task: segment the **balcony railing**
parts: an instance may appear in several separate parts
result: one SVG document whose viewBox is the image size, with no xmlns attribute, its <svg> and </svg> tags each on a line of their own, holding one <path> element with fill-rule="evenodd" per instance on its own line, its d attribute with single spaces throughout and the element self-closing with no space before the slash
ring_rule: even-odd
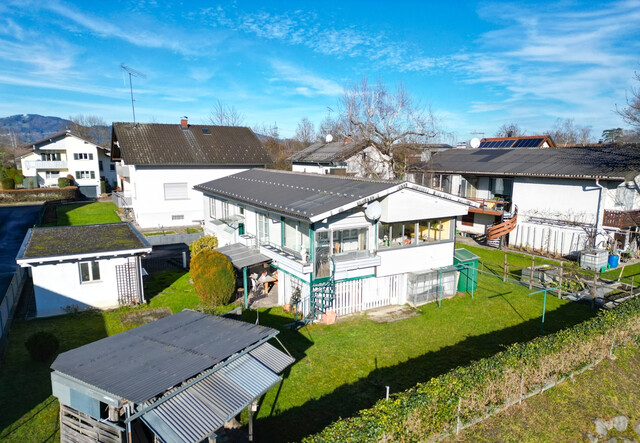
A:
<svg viewBox="0 0 640 443">
<path fill-rule="evenodd" d="M 640 211 L 638 210 L 623 211 L 619 210 L 604 210 L 603 223 L 604 226 L 614 227 L 622 229 L 636 226 L 640 225 Z"/>
<path fill-rule="evenodd" d="M 40 160 L 36 161 L 25 161 L 26 168 L 31 169 L 67 169 L 67 161 L 59 160 L 61 161 L 43 161 Z"/>
<path fill-rule="evenodd" d="M 119 208 L 131 208 L 132 206 L 132 198 L 130 195 L 126 195 L 122 192 L 113 191 L 112 194 L 112 200 L 115 205 Z"/>
<path fill-rule="evenodd" d="M 117 163 L 116 164 L 116 171 L 117 175 L 124 178 L 128 178 L 130 177 L 130 173 L 129 166 L 122 166 L 121 164 Z"/>
</svg>

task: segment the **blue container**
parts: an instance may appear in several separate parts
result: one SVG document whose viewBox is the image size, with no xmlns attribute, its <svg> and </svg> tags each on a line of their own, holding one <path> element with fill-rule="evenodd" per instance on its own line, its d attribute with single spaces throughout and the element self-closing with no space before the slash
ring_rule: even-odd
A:
<svg viewBox="0 0 640 443">
<path fill-rule="evenodd" d="M 617 267 L 619 263 L 619 255 L 609 255 L 608 260 L 609 267 L 612 269 Z"/>
</svg>

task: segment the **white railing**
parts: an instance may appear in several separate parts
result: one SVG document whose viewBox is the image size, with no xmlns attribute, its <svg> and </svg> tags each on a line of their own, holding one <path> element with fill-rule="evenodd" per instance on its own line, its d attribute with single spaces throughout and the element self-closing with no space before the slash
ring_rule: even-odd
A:
<svg viewBox="0 0 640 443">
<path fill-rule="evenodd" d="M 15 272 L 7 289 L 6 292 L 0 300 L 0 352 L 2 349 L 2 343 L 6 335 L 9 331 L 15 310 L 19 301 L 21 289 L 27 273 L 25 269 L 18 267 Z"/>
<path fill-rule="evenodd" d="M 26 168 L 31 169 L 67 169 L 67 161 L 61 161 L 25 161 Z"/>
<path fill-rule="evenodd" d="M 407 283 L 405 274 L 390 275 L 392 276 L 366 278 L 354 280 L 336 282 L 335 287 L 335 296 L 332 309 L 339 316 L 390 305 L 398 304 L 404 301 L 406 297 Z"/>
</svg>

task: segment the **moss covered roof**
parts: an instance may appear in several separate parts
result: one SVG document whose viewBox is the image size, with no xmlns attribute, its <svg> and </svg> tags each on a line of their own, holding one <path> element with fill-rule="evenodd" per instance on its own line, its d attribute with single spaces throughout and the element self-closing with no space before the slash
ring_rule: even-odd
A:
<svg viewBox="0 0 640 443">
<path fill-rule="evenodd" d="M 34 228 L 30 230 L 28 241 L 21 258 L 37 258 L 97 253 L 115 251 L 149 248 L 149 245 L 129 223 L 112 223 L 108 224 L 85 225 L 58 227 Z"/>
</svg>

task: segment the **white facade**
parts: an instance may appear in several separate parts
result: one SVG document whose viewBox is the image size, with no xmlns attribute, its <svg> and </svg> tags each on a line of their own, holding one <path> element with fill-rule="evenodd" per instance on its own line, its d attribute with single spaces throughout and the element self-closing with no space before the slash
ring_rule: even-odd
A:
<svg viewBox="0 0 640 443">
<path fill-rule="evenodd" d="M 116 179 L 115 166 L 103 148 L 73 135 L 68 132 L 62 136 L 53 138 L 48 142 L 35 145 L 33 152 L 25 155 L 21 159 L 22 174 L 26 177 L 37 177 L 39 187 L 58 187 L 58 179 L 70 175 L 74 177 L 74 184 L 80 187 L 81 192 L 88 196 L 93 197 L 100 195 L 100 179 L 104 178 L 109 184 L 114 185 Z"/>
<path fill-rule="evenodd" d="M 218 236 L 219 246 L 238 243 L 259 247 L 261 253 L 272 259 L 278 271 L 278 299 L 280 304 L 287 304 L 295 287 L 301 288 L 303 304 L 308 310 L 310 288 L 319 279 L 328 278 L 333 269 L 336 291 L 333 309 L 340 315 L 390 304 L 403 304 L 407 302 L 407 274 L 426 272 L 453 264 L 455 244 L 455 216 L 467 213 L 468 205 L 412 189 L 401 189 L 378 199 L 383 211 L 378 222 L 365 217 L 365 206 L 361 205 L 349 210 L 339 211 L 323 220 L 313 223 L 279 212 L 266 210 L 235 201 L 205 194 L 203 208 L 205 212 L 204 232 Z"/>
<path fill-rule="evenodd" d="M 30 265 L 36 302 L 37 317 L 45 317 L 59 315 L 79 310 L 84 310 L 89 308 L 106 309 L 118 307 L 120 295 L 116 275 L 116 266 L 129 266 L 136 271 L 134 275 L 132 270 L 130 276 L 137 280 L 130 283 L 129 287 L 139 291 L 136 295 L 139 302 L 143 302 L 144 298 L 140 268 L 140 258 L 136 256 L 113 256 L 97 258 L 89 256 L 60 262 L 48 262 Z M 96 274 L 96 266 L 98 270 L 99 278 Z M 85 271 L 85 282 L 82 275 Z"/>
<path fill-rule="evenodd" d="M 120 175 L 119 184 L 123 189 L 123 194 L 126 199 L 130 200 L 136 221 L 141 228 L 154 228 L 178 226 L 198 225 L 205 217 L 202 204 L 202 194 L 192 188 L 196 185 L 250 169 L 250 168 L 217 167 L 165 168 L 158 167 L 126 166 L 123 161 L 117 168 L 126 176 Z"/>
</svg>

